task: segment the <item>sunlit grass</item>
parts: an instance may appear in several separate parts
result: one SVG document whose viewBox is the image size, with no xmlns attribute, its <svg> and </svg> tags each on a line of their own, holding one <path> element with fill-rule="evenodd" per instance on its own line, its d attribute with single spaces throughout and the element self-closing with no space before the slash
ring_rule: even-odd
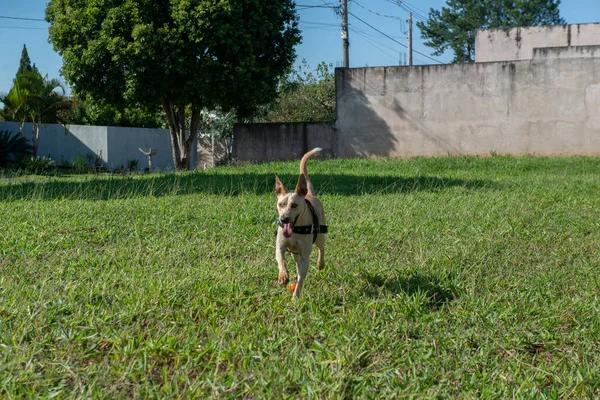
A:
<svg viewBox="0 0 600 400">
<path fill-rule="evenodd" d="M 226 167 L 199 173 L 136 175 L 24 176 L 4 175 L 0 180 L 0 388 L 3 397 L 188 397 L 269 398 L 276 397 L 561 398 L 600 397 L 600 288 L 599 261 L 600 252 L 598 158 L 450 157 L 403 160 L 310 160 L 309 173 L 325 207 L 330 228 L 326 244 L 326 269 L 320 272 L 312 265 L 301 301 L 292 304 L 291 294 L 277 284 L 277 270 L 274 258 L 275 204 L 273 174 L 277 173 L 289 187 L 296 183 L 298 162 Z"/>
</svg>

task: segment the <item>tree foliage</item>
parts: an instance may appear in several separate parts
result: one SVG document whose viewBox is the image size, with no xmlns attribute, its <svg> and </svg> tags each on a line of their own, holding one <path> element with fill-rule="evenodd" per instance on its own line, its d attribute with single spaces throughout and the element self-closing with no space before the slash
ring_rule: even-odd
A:
<svg viewBox="0 0 600 400">
<path fill-rule="evenodd" d="M 27 49 L 24 44 L 21 56 L 19 67 L 13 82 L 13 86 L 7 94 L 3 94 L 0 98 L 3 104 L 2 115 L 6 119 L 18 122 L 22 134 L 24 122 L 32 122 L 33 157 L 37 156 L 39 132 L 42 124 L 51 123 L 63 123 L 67 122 L 66 118 L 72 106 L 70 99 L 66 97 L 64 87 L 58 79 L 49 79 L 47 75 L 43 77 L 35 66 L 31 64 Z"/>
<path fill-rule="evenodd" d="M 311 70 L 307 62 L 303 60 L 302 64 L 282 79 L 279 86 L 279 93 L 276 100 L 264 107 L 256 118 L 256 122 L 326 122 L 335 120 L 335 81 L 332 66 L 323 62 L 319 64 L 315 70 Z"/>
<path fill-rule="evenodd" d="M 64 117 L 66 112 L 72 107 L 71 101 L 64 95 L 64 88 L 59 80 L 41 76 L 38 71 L 19 72 L 13 82 L 13 86 L 7 95 L 1 97 L 4 104 L 4 114 L 13 120 L 18 122 L 22 132 L 24 122 L 32 122 L 32 130 L 33 156 L 37 156 L 39 132 L 42 124 L 51 123 L 63 123 L 67 122 Z"/>
<path fill-rule="evenodd" d="M 427 40 L 424 44 L 435 49 L 433 54 L 438 56 L 448 49 L 454 50 L 454 63 L 474 62 L 474 54 L 475 30 L 481 29 L 564 24 L 564 19 L 560 17 L 559 6 L 561 0 L 447 0 L 446 6 L 440 10 L 430 9 L 428 21 L 424 22 L 417 22 L 423 38 Z"/>
<path fill-rule="evenodd" d="M 85 96 L 75 96 L 73 100 L 74 106 L 69 116 L 70 123 L 84 125 L 110 126 L 127 127 L 154 128 L 161 128 L 167 125 L 166 119 L 163 113 L 157 108 L 149 110 L 139 105 L 132 105 L 120 107 L 104 103 Z"/>
<path fill-rule="evenodd" d="M 17 76 L 20 74 L 31 72 L 39 72 L 36 66 L 32 65 L 25 43 L 23 46 L 20 62 L 19 68 L 17 72 Z"/>
<path fill-rule="evenodd" d="M 271 101 L 275 96 L 279 77 L 292 65 L 295 57 L 294 46 L 300 42 L 300 32 L 297 26 L 297 16 L 293 0 L 162 0 L 152 1 L 130 0 L 111 1 L 97 0 L 50 0 L 46 12 L 46 18 L 49 23 L 50 40 L 56 50 L 63 58 L 63 76 L 74 85 L 74 91 L 114 106 L 122 106 L 138 104 L 149 109 L 159 106 L 163 108 L 169 124 L 175 167 L 179 170 L 189 168 L 189 153 L 193 141 L 197 134 L 203 109 L 235 109 L 240 116 L 251 114 L 258 105 Z"/>
</svg>

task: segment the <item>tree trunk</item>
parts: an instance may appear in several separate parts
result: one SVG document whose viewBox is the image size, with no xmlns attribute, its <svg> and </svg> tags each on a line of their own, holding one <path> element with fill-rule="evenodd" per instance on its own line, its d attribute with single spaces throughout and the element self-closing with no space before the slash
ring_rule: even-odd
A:
<svg viewBox="0 0 600 400">
<path fill-rule="evenodd" d="M 33 157 L 37 157 L 38 151 L 39 128 L 39 123 L 38 125 L 35 121 L 33 122 L 32 123 L 32 137 Z"/>
<path fill-rule="evenodd" d="M 166 114 L 168 122 L 172 148 L 172 155 L 174 164 L 176 171 L 184 171 L 190 168 L 190 154 L 194 139 L 196 137 L 199 124 L 200 110 L 197 106 L 192 105 L 192 112 L 189 135 L 186 131 L 186 119 L 185 104 L 174 104 L 167 101 L 163 101 L 163 108 Z"/>
</svg>

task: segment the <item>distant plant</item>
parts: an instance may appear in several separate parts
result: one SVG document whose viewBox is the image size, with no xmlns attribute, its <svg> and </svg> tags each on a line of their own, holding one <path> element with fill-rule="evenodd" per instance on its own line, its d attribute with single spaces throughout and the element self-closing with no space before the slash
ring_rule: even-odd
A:
<svg viewBox="0 0 600 400">
<path fill-rule="evenodd" d="M 0 131 L 0 168 L 7 168 L 10 164 L 14 164 L 18 165 L 26 156 L 32 154 L 32 147 L 24 137 L 18 134 L 12 135 L 12 132 L 6 131 Z"/>
<path fill-rule="evenodd" d="M 71 162 L 72 167 L 76 172 L 87 173 L 93 171 L 93 164 L 94 155 L 90 156 L 89 154 L 85 156 L 79 155 L 72 159 Z"/>
<path fill-rule="evenodd" d="M 112 172 L 116 174 L 123 174 L 127 172 L 127 170 L 125 166 L 123 165 L 117 166 L 119 167 L 114 168 Z"/>
<path fill-rule="evenodd" d="M 290 71 L 287 75 L 280 80 L 278 90 L 278 97 L 272 102 L 259 109 L 253 122 L 326 122 L 335 120 L 335 79 L 332 65 L 321 62 L 313 71 L 304 59 L 299 67 Z"/>
<path fill-rule="evenodd" d="M 139 162 L 137 159 L 131 159 L 133 160 L 129 160 L 127 164 L 128 169 L 130 172 L 134 172 L 138 170 Z"/>
<path fill-rule="evenodd" d="M 26 171 L 32 174 L 42 174 L 54 169 L 55 167 L 55 162 L 48 157 L 41 156 L 43 157 L 36 157 L 26 158 L 23 163 Z"/>
<path fill-rule="evenodd" d="M 60 165 L 67 168 L 72 168 L 72 164 L 70 160 L 66 160 L 61 154 L 61 158 Z"/>
</svg>

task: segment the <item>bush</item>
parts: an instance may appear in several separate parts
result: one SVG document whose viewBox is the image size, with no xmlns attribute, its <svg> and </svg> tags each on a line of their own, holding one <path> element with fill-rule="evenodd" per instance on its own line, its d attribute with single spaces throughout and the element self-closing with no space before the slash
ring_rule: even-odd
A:
<svg viewBox="0 0 600 400">
<path fill-rule="evenodd" d="M 12 136 L 12 132 L 6 131 L 0 131 L 0 168 L 6 168 L 11 165 L 17 165 L 24 160 L 24 158 L 32 153 L 32 147 L 24 137 L 18 134 Z"/>
<path fill-rule="evenodd" d="M 32 157 L 24 159 L 24 165 L 25 169 L 28 173 L 37 174 L 42 174 L 47 172 L 55 168 L 55 162 L 51 159 L 47 157 Z"/>
<path fill-rule="evenodd" d="M 127 165 L 130 172 L 134 172 L 137 171 L 139 165 L 139 161 L 137 159 L 133 159 L 128 161 Z"/>
<path fill-rule="evenodd" d="M 71 165 L 73 169 L 77 172 L 85 173 L 94 172 L 94 155 L 89 154 L 84 157 L 80 154 L 71 160 Z"/>
</svg>

